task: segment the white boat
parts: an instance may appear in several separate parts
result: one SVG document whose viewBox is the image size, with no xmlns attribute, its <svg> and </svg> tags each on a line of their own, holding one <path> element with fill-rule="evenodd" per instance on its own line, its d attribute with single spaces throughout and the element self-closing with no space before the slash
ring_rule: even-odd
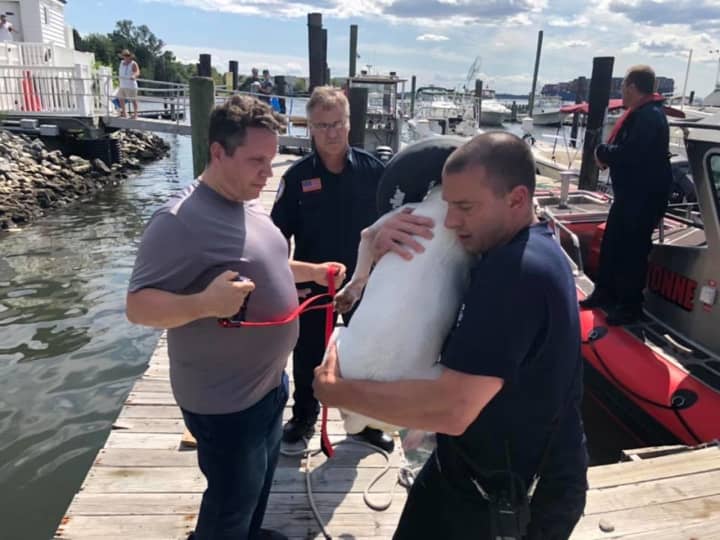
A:
<svg viewBox="0 0 720 540">
<path fill-rule="evenodd" d="M 562 99 L 558 96 L 552 96 L 538 95 L 534 100 L 532 117 L 535 125 L 559 125 L 562 121 L 561 109 L 562 105 Z"/>
<path fill-rule="evenodd" d="M 453 98 L 453 91 L 445 88 L 430 86 L 417 89 L 415 97 L 415 113 L 414 117 L 416 121 L 427 121 L 428 129 L 433 132 L 440 134 L 449 134 L 454 132 L 455 125 L 460 123 L 463 119 L 465 112 L 461 104 L 457 103 Z"/>
<path fill-rule="evenodd" d="M 482 96 L 482 100 L 480 106 L 480 118 L 479 123 L 483 125 L 492 126 L 501 126 L 503 122 L 507 119 L 511 112 L 507 107 L 495 99 L 495 91 L 488 89 L 483 89 Z"/>
</svg>

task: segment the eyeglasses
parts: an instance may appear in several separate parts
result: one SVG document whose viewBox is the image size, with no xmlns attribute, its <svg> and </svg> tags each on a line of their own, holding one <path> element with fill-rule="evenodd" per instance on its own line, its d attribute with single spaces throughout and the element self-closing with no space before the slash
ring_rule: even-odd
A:
<svg viewBox="0 0 720 540">
<path fill-rule="evenodd" d="M 338 130 L 348 126 L 347 120 L 341 120 L 331 123 L 327 123 L 321 122 L 315 123 L 311 123 L 311 127 L 316 130 L 320 130 L 325 131 L 332 129 Z"/>
</svg>

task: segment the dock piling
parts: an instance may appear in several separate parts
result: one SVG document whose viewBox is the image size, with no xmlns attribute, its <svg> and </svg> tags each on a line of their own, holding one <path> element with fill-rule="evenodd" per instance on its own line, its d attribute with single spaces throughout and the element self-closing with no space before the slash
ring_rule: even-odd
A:
<svg viewBox="0 0 720 540">
<path fill-rule="evenodd" d="M 349 142 L 351 146 L 357 147 L 363 149 L 364 147 L 367 113 L 368 89 L 360 87 L 349 87 L 350 118 L 350 125 Z"/>
<path fill-rule="evenodd" d="M 191 134 L 194 176 L 197 177 L 204 171 L 208 158 L 209 117 L 214 104 L 215 89 L 213 80 L 208 77 L 192 77 L 189 83 L 191 123 Z"/>
<path fill-rule="evenodd" d="M 536 93 L 538 73 L 542 47 L 543 36 L 543 32 L 541 29 L 538 33 L 538 37 L 536 55 L 533 79 L 531 93 L 529 97 L 528 108 L 527 116 L 532 117 L 533 113 L 535 93 Z"/>
<path fill-rule="evenodd" d="M 589 92 L 589 109 L 584 141 L 583 154 L 579 184 L 579 189 L 592 190 L 597 189 L 598 175 L 598 170 L 594 157 L 594 151 L 597 145 L 601 143 L 603 123 L 608 105 L 611 85 L 614 57 L 594 57 Z"/>
<path fill-rule="evenodd" d="M 198 77 L 212 77 L 211 58 L 211 54 L 199 54 L 198 73 Z"/>
<path fill-rule="evenodd" d="M 237 90 L 238 86 L 238 61 L 230 60 L 229 63 L 229 72 L 231 73 L 232 77 L 231 90 L 233 91 Z"/>
<path fill-rule="evenodd" d="M 411 81 L 411 85 L 410 108 L 410 118 L 414 118 L 415 99 L 416 87 L 416 76 L 412 75 Z"/>
<path fill-rule="evenodd" d="M 357 48 L 358 30 L 358 25 L 350 25 L 350 40 L 349 63 L 349 77 L 353 78 L 356 74 Z"/>
<path fill-rule="evenodd" d="M 309 93 L 317 86 L 322 86 L 325 75 L 325 60 L 323 56 L 322 13 L 308 13 L 308 42 L 309 64 Z"/>
<path fill-rule="evenodd" d="M 477 121 L 479 126 L 481 122 L 482 104 L 482 97 L 483 81 L 476 79 L 475 84 L 475 92 L 477 107 Z"/>
</svg>

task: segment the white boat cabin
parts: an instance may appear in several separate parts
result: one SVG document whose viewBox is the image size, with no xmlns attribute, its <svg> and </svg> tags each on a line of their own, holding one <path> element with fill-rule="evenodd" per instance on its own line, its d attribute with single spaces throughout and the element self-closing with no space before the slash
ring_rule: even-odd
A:
<svg viewBox="0 0 720 540">
<path fill-rule="evenodd" d="M 7 19 L 12 25 L 14 31 L 12 36 L 14 42 L 42 43 L 61 47 L 74 48 L 72 28 L 65 24 L 65 0 L 0 0 L 0 13 L 5 14 Z"/>
</svg>

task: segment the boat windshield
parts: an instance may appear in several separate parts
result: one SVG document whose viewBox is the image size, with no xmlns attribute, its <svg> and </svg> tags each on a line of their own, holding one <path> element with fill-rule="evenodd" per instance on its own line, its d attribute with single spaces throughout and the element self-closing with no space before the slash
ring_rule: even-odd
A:
<svg viewBox="0 0 720 540">
<path fill-rule="evenodd" d="M 382 115 L 394 115 L 396 108 L 396 87 L 395 83 L 368 82 L 352 82 L 353 87 L 368 88 L 368 113 Z"/>
</svg>

